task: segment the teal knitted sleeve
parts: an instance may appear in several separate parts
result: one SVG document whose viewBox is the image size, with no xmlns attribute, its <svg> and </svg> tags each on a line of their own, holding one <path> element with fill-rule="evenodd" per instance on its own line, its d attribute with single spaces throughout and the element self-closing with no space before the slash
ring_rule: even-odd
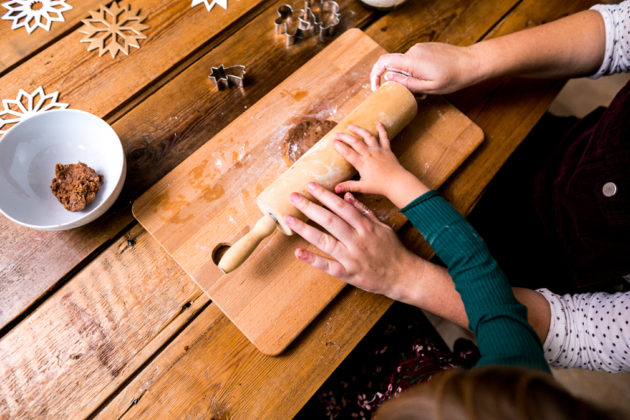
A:
<svg viewBox="0 0 630 420">
<path fill-rule="evenodd" d="M 438 256 L 446 265 L 464 304 L 469 321 L 469 327 L 475 335 L 481 355 L 478 365 L 516 365 L 539 369 L 550 372 L 544 357 L 541 343 L 536 333 L 527 321 L 527 309 L 515 299 L 507 279 L 490 253 L 485 243 L 470 224 L 447 202 L 433 189 L 419 197 L 401 210 L 421 233 Z"/>
</svg>

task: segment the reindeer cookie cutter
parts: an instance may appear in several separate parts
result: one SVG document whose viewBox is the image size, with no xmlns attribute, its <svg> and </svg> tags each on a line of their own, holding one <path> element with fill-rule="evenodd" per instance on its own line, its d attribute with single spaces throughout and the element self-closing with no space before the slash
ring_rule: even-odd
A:
<svg viewBox="0 0 630 420">
<path fill-rule="evenodd" d="M 304 9 L 293 9 L 289 4 L 284 4 L 278 7 L 277 11 L 278 17 L 274 20 L 275 32 L 277 36 L 285 36 L 286 47 L 293 45 L 300 39 L 305 39 L 311 36 L 316 35 L 321 42 L 325 42 L 327 36 L 334 34 L 336 28 L 339 24 L 341 20 L 340 8 L 337 2 L 330 0 L 304 0 Z"/>
</svg>

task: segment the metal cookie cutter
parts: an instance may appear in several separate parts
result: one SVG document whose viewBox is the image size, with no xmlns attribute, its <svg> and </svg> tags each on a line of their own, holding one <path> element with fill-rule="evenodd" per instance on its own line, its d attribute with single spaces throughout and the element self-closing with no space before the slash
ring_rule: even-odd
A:
<svg viewBox="0 0 630 420">
<path fill-rule="evenodd" d="M 286 46 L 294 45 L 297 39 L 309 37 L 314 28 L 315 18 L 312 13 L 305 9 L 299 9 L 293 10 L 291 6 L 287 4 L 279 6 L 277 10 L 278 16 L 274 21 L 275 31 L 276 35 L 285 35 Z"/>
<path fill-rule="evenodd" d="M 214 81 L 218 89 L 221 90 L 230 86 L 231 85 L 242 87 L 243 85 L 243 80 L 246 73 L 245 66 L 240 65 L 225 67 L 222 64 L 218 67 L 211 67 L 211 73 L 208 77 Z"/>
<path fill-rule="evenodd" d="M 305 0 L 303 9 L 299 9 L 293 10 L 290 5 L 286 4 L 279 6 L 277 10 L 278 16 L 274 21 L 275 29 L 277 35 L 285 35 L 286 45 L 291 46 L 299 39 L 304 39 L 316 34 L 321 42 L 325 41 L 325 36 L 333 34 L 336 27 L 340 22 L 339 4 L 334 1 L 330 0 Z"/>
<path fill-rule="evenodd" d="M 317 34 L 320 41 L 324 42 L 326 36 L 333 35 L 336 28 L 339 24 L 341 19 L 340 8 L 339 4 L 337 2 L 330 0 L 305 0 L 305 7 L 311 10 L 313 15 L 316 16 L 316 26 L 315 31 Z"/>
</svg>

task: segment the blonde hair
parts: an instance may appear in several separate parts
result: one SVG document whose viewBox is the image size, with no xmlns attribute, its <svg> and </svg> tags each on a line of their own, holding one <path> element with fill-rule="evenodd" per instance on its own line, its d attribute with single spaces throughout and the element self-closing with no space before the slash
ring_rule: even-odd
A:
<svg viewBox="0 0 630 420">
<path fill-rule="evenodd" d="M 376 419 L 425 419 L 448 420 L 466 419 L 477 420 L 529 419 L 546 420 L 612 419 L 617 417 L 589 403 L 573 396 L 555 381 L 552 376 L 540 371 L 510 366 L 489 366 L 470 370 L 452 369 L 435 375 L 431 381 L 405 391 L 399 396 L 388 401 L 376 411 Z"/>
</svg>

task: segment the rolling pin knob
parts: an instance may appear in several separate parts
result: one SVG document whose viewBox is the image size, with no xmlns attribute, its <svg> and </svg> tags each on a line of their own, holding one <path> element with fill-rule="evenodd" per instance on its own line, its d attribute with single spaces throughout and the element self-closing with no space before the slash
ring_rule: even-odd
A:
<svg viewBox="0 0 630 420">
<path fill-rule="evenodd" d="M 233 244 L 224 254 L 218 264 L 218 266 L 224 273 L 228 273 L 239 267 L 251 254 L 262 240 L 272 234 L 276 227 L 276 222 L 270 216 L 266 215 L 257 221 L 252 230 Z"/>
</svg>

